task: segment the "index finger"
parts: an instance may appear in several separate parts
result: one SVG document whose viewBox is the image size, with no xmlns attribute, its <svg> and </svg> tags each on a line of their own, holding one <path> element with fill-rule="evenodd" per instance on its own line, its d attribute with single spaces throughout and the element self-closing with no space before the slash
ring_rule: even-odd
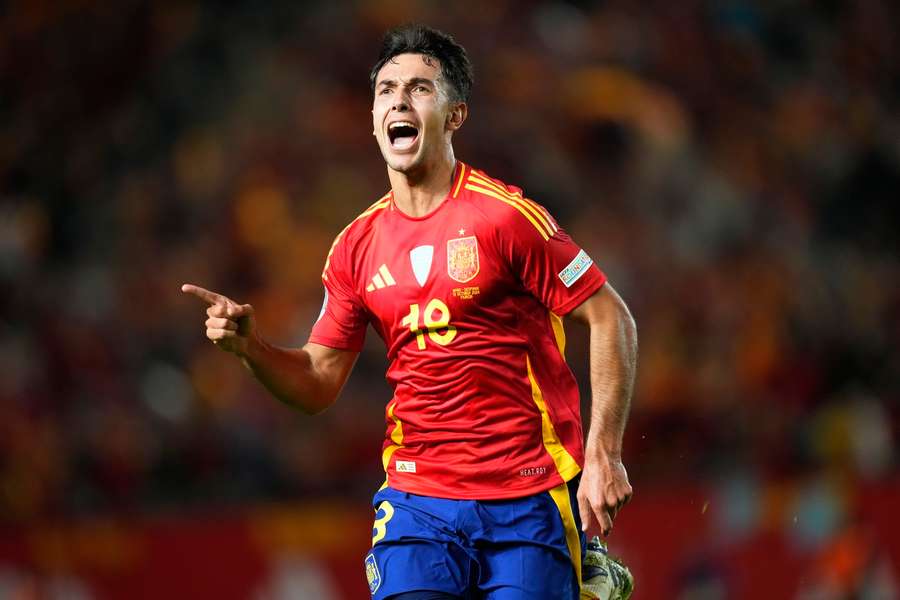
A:
<svg viewBox="0 0 900 600">
<path fill-rule="evenodd" d="M 227 304 L 227 298 L 219 294 L 198 286 L 191 284 L 183 284 L 181 287 L 181 291 L 195 296 L 204 301 L 210 304 L 214 304 L 223 305 Z"/>
</svg>

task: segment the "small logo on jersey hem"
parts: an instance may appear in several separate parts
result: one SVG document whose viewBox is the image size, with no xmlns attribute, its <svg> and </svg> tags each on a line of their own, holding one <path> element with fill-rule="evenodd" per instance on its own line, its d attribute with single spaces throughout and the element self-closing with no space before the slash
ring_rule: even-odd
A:
<svg viewBox="0 0 900 600">
<path fill-rule="evenodd" d="M 416 473 L 416 461 L 402 461 L 398 460 L 395 467 L 397 472 L 412 473 Z"/>
<path fill-rule="evenodd" d="M 469 237 L 458 238 L 447 241 L 447 264 L 448 274 L 451 279 L 461 283 L 465 283 L 475 278 L 480 269 L 478 249 L 477 241 L 475 236 L 467 236 Z"/>
<path fill-rule="evenodd" d="M 588 269 L 593 263 L 592 259 L 588 256 L 584 250 L 580 250 L 576 256 L 563 270 L 558 273 L 559 278 L 567 288 L 571 287 Z"/>
<path fill-rule="evenodd" d="M 528 477 L 541 475 L 545 475 L 547 472 L 547 468 L 542 466 L 538 467 L 532 467 L 520 469 L 519 474 L 522 477 Z"/>
<path fill-rule="evenodd" d="M 370 593 L 374 595 L 380 587 L 382 580 L 374 555 L 371 553 L 365 557 L 365 567 L 366 575 L 370 591 Z"/>
</svg>

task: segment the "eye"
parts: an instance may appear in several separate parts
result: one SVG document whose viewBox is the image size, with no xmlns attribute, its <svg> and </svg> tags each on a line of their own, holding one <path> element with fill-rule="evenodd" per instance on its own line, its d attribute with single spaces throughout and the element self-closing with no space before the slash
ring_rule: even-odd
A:
<svg viewBox="0 0 900 600">
<path fill-rule="evenodd" d="M 428 87 L 424 85 L 418 85 L 414 87 L 413 91 L 426 93 L 430 91 Z"/>
</svg>

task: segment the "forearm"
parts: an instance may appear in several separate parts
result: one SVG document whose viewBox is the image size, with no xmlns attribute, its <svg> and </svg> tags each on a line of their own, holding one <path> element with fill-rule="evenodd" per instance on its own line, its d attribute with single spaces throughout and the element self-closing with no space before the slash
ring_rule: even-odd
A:
<svg viewBox="0 0 900 600">
<path fill-rule="evenodd" d="M 305 348 L 280 348 L 258 338 L 248 344 L 247 351 L 240 356 L 243 363 L 268 391 L 277 399 L 308 414 L 316 414 L 328 407 L 335 400 L 340 386 L 329 385 L 325 377 L 320 373 L 310 352 Z"/>
<path fill-rule="evenodd" d="M 206 336 L 222 350 L 238 356 L 255 377 L 279 400 L 310 414 L 321 412 L 335 400 L 354 365 L 358 352 L 333 348 L 309 342 L 303 349 L 280 348 L 269 344 L 260 338 L 256 330 L 254 310 L 250 304 L 240 304 L 223 295 L 192 284 L 184 284 L 181 288 L 182 292 L 194 296 L 207 303 Z"/>
<path fill-rule="evenodd" d="M 637 349 L 636 326 L 626 306 L 616 294 L 615 309 L 606 312 L 603 318 L 590 323 L 590 372 L 592 399 L 589 428 L 586 445 L 587 459 L 603 458 L 621 459 L 622 442 L 629 412 L 636 371 Z"/>
</svg>

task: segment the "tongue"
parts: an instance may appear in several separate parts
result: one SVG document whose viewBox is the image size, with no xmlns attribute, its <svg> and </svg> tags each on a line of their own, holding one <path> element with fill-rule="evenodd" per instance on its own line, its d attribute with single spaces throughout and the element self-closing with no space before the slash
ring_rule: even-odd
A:
<svg viewBox="0 0 900 600">
<path fill-rule="evenodd" d="M 405 147 L 409 146 L 413 143 L 416 138 L 415 134 L 408 136 L 400 136 L 394 139 L 393 145 L 396 147 Z"/>
</svg>

